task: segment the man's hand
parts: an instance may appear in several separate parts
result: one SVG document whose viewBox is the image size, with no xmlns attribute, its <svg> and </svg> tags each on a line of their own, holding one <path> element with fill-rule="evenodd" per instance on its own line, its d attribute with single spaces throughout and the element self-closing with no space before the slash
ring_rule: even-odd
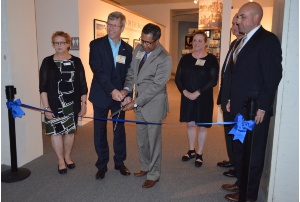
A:
<svg viewBox="0 0 300 202">
<path fill-rule="evenodd" d="M 265 113 L 265 111 L 263 110 L 258 109 L 257 114 L 255 118 L 255 123 L 257 124 L 262 123 Z"/>
<path fill-rule="evenodd" d="M 111 94 L 112 94 L 112 99 L 116 101 L 122 101 L 125 96 L 118 90 L 116 89 L 114 89 Z"/>
<path fill-rule="evenodd" d="M 128 103 L 128 104 L 123 107 L 123 111 L 128 111 L 134 109 L 135 100 L 132 100 L 132 101 Z"/>
<path fill-rule="evenodd" d="M 226 108 L 227 112 L 230 112 L 230 101 L 229 99 L 226 105 Z"/>
<path fill-rule="evenodd" d="M 126 97 L 128 94 L 128 90 L 124 89 L 120 91 L 123 96 Z"/>
<path fill-rule="evenodd" d="M 132 98 L 130 97 L 125 97 L 124 101 L 122 102 L 121 103 L 122 106 L 124 107 L 125 106 L 132 101 Z"/>
</svg>

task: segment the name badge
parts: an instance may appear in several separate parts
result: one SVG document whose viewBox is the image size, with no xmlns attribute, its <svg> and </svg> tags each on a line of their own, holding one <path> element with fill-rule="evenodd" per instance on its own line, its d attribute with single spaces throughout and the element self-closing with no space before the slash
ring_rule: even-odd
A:
<svg viewBox="0 0 300 202">
<path fill-rule="evenodd" d="M 62 64 L 64 64 L 64 66 L 71 65 L 71 63 L 70 62 L 66 62 Z"/>
<path fill-rule="evenodd" d="M 125 62 L 126 56 L 118 55 L 117 54 L 116 61 L 118 63 L 125 64 Z"/>
<path fill-rule="evenodd" d="M 138 51 L 136 57 L 134 58 L 141 60 L 144 55 L 144 52 L 142 51 Z"/>
<path fill-rule="evenodd" d="M 204 65 L 206 61 L 207 60 L 197 59 L 196 64 L 194 65 L 200 66 L 204 66 Z"/>
</svg>

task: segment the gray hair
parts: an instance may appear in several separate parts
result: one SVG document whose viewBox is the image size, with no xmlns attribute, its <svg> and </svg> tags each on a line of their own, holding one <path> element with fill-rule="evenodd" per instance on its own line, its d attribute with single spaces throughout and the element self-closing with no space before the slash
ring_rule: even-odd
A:
<svg viewBox="0 0 300 202">
<path fill-rule="evenodd" d="M 126 21 L 126 17 L 120 12 L 116 11 L 114 12 L 113 12 L 108 15 L 108 20 L 106 21 L 110 20 L 114 20 L 121 19 L 121 24 L 124 28 Z"/>
</svg>

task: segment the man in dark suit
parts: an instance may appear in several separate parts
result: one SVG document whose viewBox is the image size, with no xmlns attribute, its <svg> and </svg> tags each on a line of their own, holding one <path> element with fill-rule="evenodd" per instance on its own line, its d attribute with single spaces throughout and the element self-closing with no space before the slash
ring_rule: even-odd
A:
<svg viewBox="0 0 300 202">
<path fill-rule="evenodd" d="M 89 99 L 93 103 L 94 113 L 94 118 L 106 118 L 110 109 L 113 113 L 119 109 L 120 109 L 121 102 L 124 97 L 120 91 L 123 87 L 125 80 L 132 58 L 132 47 L 119 38 L 124 30 L 126 19 L 122 13 L 118 12 L 114 12 L 109 14 L 107 22 L 107 35 L 103 37 L 91 41 L 90 46 L 90 56 L 89 61 L 93 76 Z M 103 179 L 107 170 L 107 164 L 109 160 L 109 149 L 107 139 L 107 121 L 94 120 L 94 141 L 95 149 L 99 158 L 95 164 L 98 169 L 96 175 L 96 179 Z M 114 136 L 113 140 L 114 150 L 114 159 L 115 169 L 120 171 L 121 175 L 130 175 L 130 172 L 124 164 L 126 157 L 126 137 L 124 123 L 120 122 L 118 123 L 114 122 Z M 125 118 L 125 114 L 122 110 L 118 118 L 123 119 Z"/>
<path fill-rule="evenodd" d="M 237 24 L 237 19 L 238 21 L 237 15 L 235 15 L 232 20 L 232 26 L 231 30 L 233 35 L 234 35 L 238 38 L 231 43 L 231 44 L 221 71 L 221 80 L 220 89 L 217 101 L 217 104 L 220 105 L 223 113 L 223 119 L 225 122 L 234 121 L 230 117 L 230 95 L 231 73 L 231 65 L 233 65 L 232 55 L 235 50 L 240 42 L 242 37 L 245 35 L 241 33 L 240 34 Z M 218 166 L 227 168 L 229 167 L 233 167 L 234 165 L 234 160 L 232 146 L 233 136 L 228 134 L 230 131 L 232 127 L 232 125 L 224 125 L 225 139 L 228 157 L 229 157 L 229 161 L 223 160 L 225 161 L 219 162 L 217 164 Z M 224 172 L 223 175 L 230 177 L 235 177 L 236 175 L 235 170 L 233 169 L 229 169 L 229 170 Z"/>
<path fill-rule="evenodd" d="M 130 110 L 135 109 L 136 117 L 136 121 L 161 123 L 166 116 L 169 110 L 168 99 L 166 88 L 166 84 L 170 75 L 172 67 L 172 58 L 159 42 L 161 35 L 161 30 L 159 26 L 149 23 L 143 27 L 141 38 L 141 43 L 134 49 L 133 58 L 130 69 L 126 78 L 124 94 L 126 94 L 131 90 L 133 85 L 135 84 L 135 99 L 127 98 L 125 99 L 124 106 L 126 103 L 125 110 Z M 137 124 L 137 140 L 141 164 L 140 169 L 133 174 L 137 177 L 147 176 L 147 180 L 142 185 L 143 188 L 151 188 L 160 180 L 161 164 L 162 140 L 162 125 L 142 124 Z"/>
<path fill-rule="evenodd" d="M 247 98 L 252 98 L 258 100 L 258 109 L 255 118 L 255 124 L 253 132 L 253 138 L 251 158 L 249 169 L 247 197 L 247 201 L 256 201 L 257 199 L 260 181 L 264 164 L 265 151 L 267 142 L 270 118 L 272 114 L 273 103 L 278 86 L 282 76 L 282 68 L 281 63 L 282 59 L 282 55 L 280 43 L 277 37 L 272 33 L 264 29 L 260 24 L 263 14 L 262 8 L 258 3 L 250 2 L 243 5 L 238 12 L 238 21 L 239 31 L 247 35 L 242 39 L 240 48 L 236 49 L 233 59 L 235 63 L 232 69 L 231 79 L 230 110 L 231 114 L 235 116 L 240 112 L 245 118 L 245 113 L 243 107 Z M 241 170 L 243 159 L 243 145 L 238 139 L 233 142 L 233 149 L 237 179 L 236 184 L 224 184 L 222 188 L 236 193 L 224 195 L 226 200 L 233 201 L 238 201 L 239 195 L 239 189 L 241 181 Z"/>
</svg>

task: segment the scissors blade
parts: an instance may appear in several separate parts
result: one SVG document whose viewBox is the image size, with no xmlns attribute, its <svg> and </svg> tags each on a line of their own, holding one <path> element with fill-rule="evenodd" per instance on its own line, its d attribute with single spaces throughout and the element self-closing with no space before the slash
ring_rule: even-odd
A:
<svg viewBox="0 0 300 202">
<path fill-rule="evenodd" d="M 110 117 L 114 117 L 116 115 L 121 111 L 122 111 L 123 107 L 121 107 L 121 108 L 110 115 Z"/>
</svg>

